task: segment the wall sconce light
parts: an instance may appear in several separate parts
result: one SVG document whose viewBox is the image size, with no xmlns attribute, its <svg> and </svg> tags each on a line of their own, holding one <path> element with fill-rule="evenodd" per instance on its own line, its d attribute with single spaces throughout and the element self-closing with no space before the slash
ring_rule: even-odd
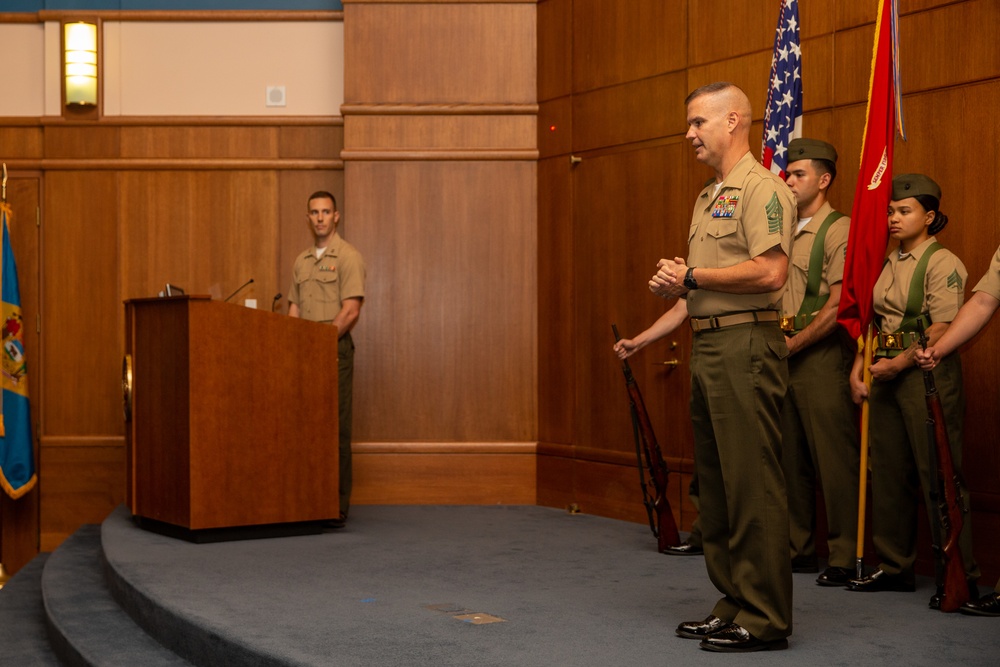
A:
<svg viewBox="0 0 1000 667">
<path fill-rule="evenodd" d="M 64 23 L 64 50 L 65 100 L 67 105 L 78 105 L 89 106 L 96 105 L 98 101 L 98 37 L 96 24 L 83 22 Z"/>
</svg>

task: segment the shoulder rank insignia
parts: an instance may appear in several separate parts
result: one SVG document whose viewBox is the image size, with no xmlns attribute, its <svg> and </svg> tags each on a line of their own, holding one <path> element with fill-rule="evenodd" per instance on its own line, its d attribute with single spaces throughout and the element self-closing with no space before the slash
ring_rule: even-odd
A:
<svg viewBox="0 0 1000 667">
<path fill-rule="evenodd" d="M 739 199 L 739 195 L 721 195 L 716 200 L 712 213 L 712 218 L 730 218 L 734 215 Z"/>
<path fill-rule="evenodd" d="M 779 234 L 783 233 L 783 219 L 782 221 L 783 208 L 775 192 L 765 208 L 768 222 L 768 228 L 769 234 Z"/>
<path fill-rule="evenodd" d="M 962 279 L 956 268 L 947 278 L 947 286 L 952 289 L 958 291 L 963 291 L 964 288 Z"/>
</svg>

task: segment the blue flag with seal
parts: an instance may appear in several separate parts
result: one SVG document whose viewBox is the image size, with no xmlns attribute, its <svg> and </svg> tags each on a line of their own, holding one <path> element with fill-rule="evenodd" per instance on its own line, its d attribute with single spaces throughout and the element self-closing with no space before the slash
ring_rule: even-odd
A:
<svg viewBox="0 0 1000 667">
<path fill-rule="evenodd" d="M 28 390 L 27 371 L 23 342 L 23 325 L 16 268 L 8 231 L 9 206 L 4 200 L 0 205 L 0 217 L 2 221 L 2 245 L 0 249 L 0 297 L 2 301 L 2 320 L 0 324 L 2 331 L 2 349 L 0 355 L 2 362 L 2 391 L 0 395 L 2 410 L 0 417 L 0 485 L 10 497 L 17 499 L 32 489 L 36 482 Z"/>
</svg>

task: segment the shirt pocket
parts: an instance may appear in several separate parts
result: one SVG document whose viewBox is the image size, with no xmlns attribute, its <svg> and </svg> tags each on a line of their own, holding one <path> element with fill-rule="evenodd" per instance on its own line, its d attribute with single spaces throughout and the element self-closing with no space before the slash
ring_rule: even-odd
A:
<svg viewBox="0 0 1000 667">
<path fill-rule="evenodd" d="M 716 267 L 722 268 L 730 266 L 742 261 L 746 255 L 746 248 L 741 248 L 738 231 L 740 222 L 738 218 L 712 218 L 706 229 L 707 236 L 712 239 L 715 250 Z"/>
</svg>

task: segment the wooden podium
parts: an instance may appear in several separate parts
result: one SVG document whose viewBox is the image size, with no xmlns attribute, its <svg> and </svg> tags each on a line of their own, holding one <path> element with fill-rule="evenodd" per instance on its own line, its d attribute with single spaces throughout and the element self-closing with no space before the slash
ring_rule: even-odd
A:
<svg viewBox="0 0 1000 667">
<path fill-rule="evenodd" d="M 133 515 L 143 527 L 198 541 L 244 537 L 236 531 L 316 532 L 321 521 L 338 517 L 337 329 L 331 326 L 211 300 L 205 295 L 126 300 L 126 355 L 122 366 L 128 467 L 127 498 Z"/>
</svg>

